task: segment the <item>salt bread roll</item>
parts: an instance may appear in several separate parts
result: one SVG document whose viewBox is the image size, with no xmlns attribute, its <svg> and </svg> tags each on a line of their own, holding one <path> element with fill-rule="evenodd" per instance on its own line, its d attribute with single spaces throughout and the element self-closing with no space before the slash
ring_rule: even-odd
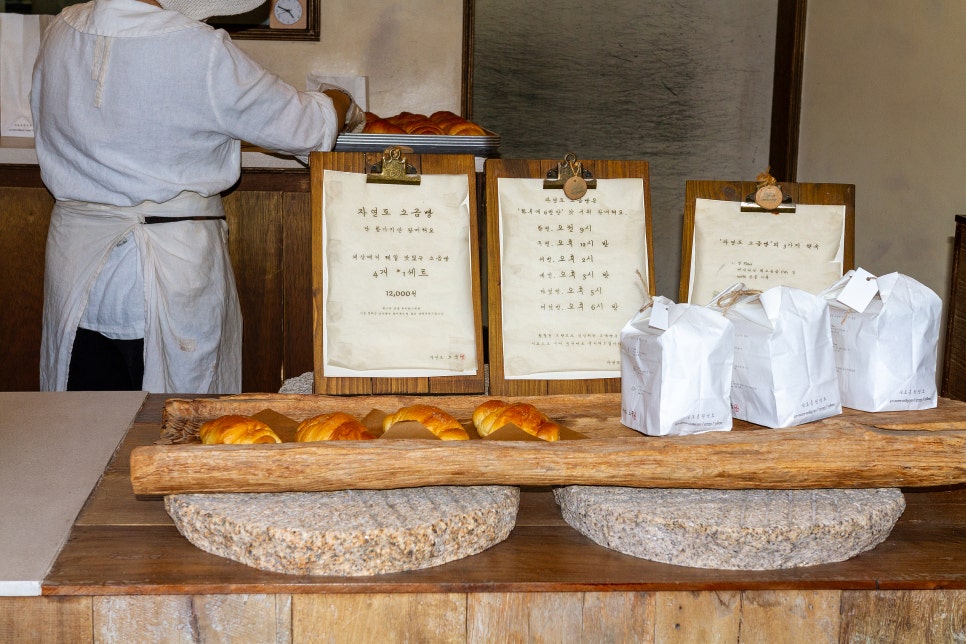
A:
<svg viewBox="0 0 966 644">
<path fill-rule="evenodd" d="M 369 440 L 375 438 L 360 421 L 345 412 L 334 412 L 316 416 L 302 421 L 296 429 L 296 442 L 308 442 L 332 440 Z"/>
<path fill-rule="evenodd" d="M 363 133 L 372 134 L 405 134 L 406 132 L 403 128 L 384 119 L 376 119 L 364 125 Z"/>
<path fill-rule="evenodd" d="M 468 440 L 469 436 L 465 429 L 454 417 L 437 407 L 429 405 L 412 405 L 400 409 L 394 413 L 386 416 L 383 421 L 383 429 L 387 430 L 395 423 L 406 421 L 416 421 L 423 425 L 439 438 L 443 440 Z"/>
<path fill-rule="evenodd" d="M 199 436 L 203 444 L 244 444 L 281 443 L 282 441 L 268 425 L 252 417 L 240 415 L 227 415 L 205 422 L 199 429 Z"/>
<path fill-rule="evenodd" d="M 560 439 L 560 426 L 549 418 L 533 405 L 526 403 L 509 403 L 499 400 L 490 400 L 477 407 L 473 414 L 473 422 L 480 436 L 486 436 L 506 425 L 512 423 L 522 430 L 543 440 L 556 441 Z"/>
</svg>

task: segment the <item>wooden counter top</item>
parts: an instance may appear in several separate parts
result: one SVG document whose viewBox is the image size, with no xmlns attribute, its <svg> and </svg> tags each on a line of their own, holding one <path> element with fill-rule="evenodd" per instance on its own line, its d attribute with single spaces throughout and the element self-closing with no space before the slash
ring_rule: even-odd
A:
<svg viewBox="0 0 966 644">
<path fill-rule="evenodd" d="M 164 395 L 150 395 L 110 465 L 77 519 L 69 539 L 42 585 L 43 595 L 134 595 L 238 593 L 554 592 L 585 591 L 839 589 L 843 590 L 966 589 L 966 486 L 906 491 L 907 508 L 889 538 L 877 547 L 846 562 L 780 571 L 724 571 L 681 567 L 642 560 L 600 547 L 570 528 L 561 517 L 549 488 L 524 488 L 517 526 L 506 541 L 476 556 L 420 571 L 367 577 L 301 577 L 261 571 L 204 552 L 194 547 L 176 531 L 159 498 L 138 499 L 131 490 L 129 456 L 135 446 L 151 444 L 159 435 Z"/>
</svg>

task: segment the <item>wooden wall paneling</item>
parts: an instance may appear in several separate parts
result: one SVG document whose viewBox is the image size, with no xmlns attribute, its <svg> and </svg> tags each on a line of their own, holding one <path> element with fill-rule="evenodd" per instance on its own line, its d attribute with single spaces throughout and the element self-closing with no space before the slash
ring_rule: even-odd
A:
<svg viewBox="0 0 966 644">
<path fill-rule="evenodd" d="M 221 594 L 217 595 L 117 595 L 97 596 L 93 598 L 94 642 L 189 642 L 228 641 L 242 644 L 268 642 L 290 641 L 287 634 L 279 634 L 279 627 L 290 628 L 284 618 L 278 623 L 276 595 Z"/>
<path fill-rule="evenodd" d="M 349 594 L 309 595 L 297 594 L 292 596 L 292 641 L 302 643 L 339 641 L 348 642 L 464 642 L 466 632 L 466 595 L 459 593 L 390 593 L 386 594 Z"/>
<path fill-rule="evenodd" d="M 363 173 L 382 157 L 376 153 L 346 152 L 315 153 L 311 156 L 312 226 L 312 277 L 315 383 L 315 393 L 343 395 L 360 394 L 483 393 L 485 385 L 484 376 L 484 350 L 482 334 L 482 301 L 480 296 L 479 239 L 478 229 L 475 224 L 477 203 L 475 160 L 469 155 L 437 154 L 406 154 L 406 160 L 422 174 L 467 174 L 470 206 L 471 263 L 474 313 L 474 327 L 476 331 L 477 373 L 469 376 L 393 378 L 337 377 L 328 379 L 323 373 L 325 338 L 323 334 L 324 306 L 322 287 L 324 264 L 322 237 L 322 196 L 325 169 Z"/>
<path fill-rule="evenodd" d="M 282 203 L 282 232 L 284 240 L 282 253 L 283 291 L 284 301 L 283 306 L 285 323 L 282 329 L 284 347 L 282 380 L 313 371 L 312 269 L 311 224 L 311 199 L 308 192 L 295 193 L 285 192 Z"/>
<path fill-rule="evenodd" d="M 840 606 L 841 590 L 782 590 L 778 591 L 742 591 L 741 596 L 740 642 L 751 644 L 770 644 L 776 642 L 834 642 L 838 640 L 840 625 Z"/>
<path fill-rule="evenodd" d="M 502 178 L 544 178 L 548 170 L 555 167 L 562 159 L 488 159 L 485 163 L 486 245 L 486 258 L 490 384 L 490 392 L 495 395 L 509 395 L 520 396 L 577 393 L 611 393 L 620 391 L 620 378 L 562 380 L 504 379 L 501 288 L 500 223 L 498 181 Z M 594 173 L 595 178 L 611 178 L 642 177 L 645 183 L 645 230 L 647 253 L 648 290 L 653 296 L 655 287 L 653 246 L 651 236 L 651 210 L 649 169 L 647 161 L 597 160 L 581 159 L 585 167 Z"/>
<path fill-rule="evenodd" d="M 655 624 L 655 594 L 644 592 L 588 592 L 583 594 L 582 619 L 582 641 L 590 643 L 597 642 L 615 642 L 649 644 L 656 641 Z"/>
<path fill-rule="evenodd" d="M 741 592 L 737 591 L 667 592 L 655 592 L 655 640 L 661 642 L 707 644 L 739 642 L 740 626 Z"/>
<path fill-rule="evenodd" d="M 954 238 L 953 259 L 949 297 L 947 301 L 947 315 L 940 395 L 959 400 L 966 400 L 966 215 L 957 215 L 955 219 L 956 224 Z"/>
<path fill-rule="evenodd" d="M 896 644 L 940 643 L 966 642 L 966 590 L 909 590 L 905 591 L 842 591 L 841 614 L 842 623 L 838 642 L 888 642 Z"/>
<path fill-rule="evenodd" d="M 311 370 L 311 275 L 309 172 L 305 169 L 246 168 L 237 185 L 225 195 L 225 205 L 229 218 L 229 245 L 241 300 L 245 326 L 243 342 L 243 391 L 277 392 L 284 379 Z"/>
<path fill-rule="evenodd" d="M 93 642 L 93 634 L 92 597 L 0 597 L 0 642 L 14 644 L 33 642 Z"/>
<path fill-rule="evenodd" d="M 583 593 L 474 593 L 467 596 L 467 615 L 465 641 L 471 643 L 494 642 L 552 642 L 585 641 L 581 637 L 583 630 Z"/>
<path fill-rule="evenodd" d="M 107 595 L 67 597 L 0 597 L 0 642 L 41 642 L 224 641 L 241 642 L 404 641 L 495 642 L 522 641 L 730 643 L 737 642 L 958 642 L 966 638 L 966 590 L 855 591 L 821 590 L 758 591 L 529 593 L 248 594 L 185 595 Z"/>
<path fill-rule="evenodd" d="M 7 366 L 0 374 L 0 391 L 37 391 L 39 387 L 39 371 L 46 239 L 53 199 L 44 187 L 0 187 L 0 201 L 3 205 L 3 232 L 0 236 L 0 299 L 3 305 L 0 315 L 0 363 Z"/>
<path fill-rule="evenodd" d="M 229 249 L 240 299 L 243 321 L 243 367 L 242 390 L 248 392 L 277 392 L 280 387 L 283 361 L 282 329 L 284 325 L 281 215 L 284 193 L 236 190 L 224 199 L 229 229 Z"/>
</svg>

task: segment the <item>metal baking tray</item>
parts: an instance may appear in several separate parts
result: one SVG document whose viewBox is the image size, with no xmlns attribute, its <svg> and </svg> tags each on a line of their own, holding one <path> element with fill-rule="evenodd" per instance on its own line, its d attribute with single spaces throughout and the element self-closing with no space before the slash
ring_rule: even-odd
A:
<svg viewBox="0 0 966 644">
<path fill-rule="evenodd" d="M 414 153 L 435 153 L 472 154 L 476 156 L 496 156 L 501 141 L 500 136 L 485 129 L 487 134 L 483 136 L 449 135 L 372 134 L 343 133 L 338 136 L 334 150 L 350 152 L 381 152 L 390 147 L 401 146 L 411 148 Z"/>
</svg>

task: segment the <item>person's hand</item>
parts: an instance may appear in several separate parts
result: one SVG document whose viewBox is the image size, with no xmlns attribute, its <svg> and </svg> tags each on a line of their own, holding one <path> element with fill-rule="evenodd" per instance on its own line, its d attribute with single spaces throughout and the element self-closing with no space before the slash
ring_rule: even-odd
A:
<svg viewBox="0 0 966 644">
<path fill-rule="evenodd" d="M 336 112 L 342 123 L 341 132 L 352 132 L 361 131 L 365 123 L 365 113 L 356 103 L 351 94 L 343 88 L 333 85 L 324 83 L 319 86 L 318 91 L 322 92 L 332 100 Z"/>
</svg>

